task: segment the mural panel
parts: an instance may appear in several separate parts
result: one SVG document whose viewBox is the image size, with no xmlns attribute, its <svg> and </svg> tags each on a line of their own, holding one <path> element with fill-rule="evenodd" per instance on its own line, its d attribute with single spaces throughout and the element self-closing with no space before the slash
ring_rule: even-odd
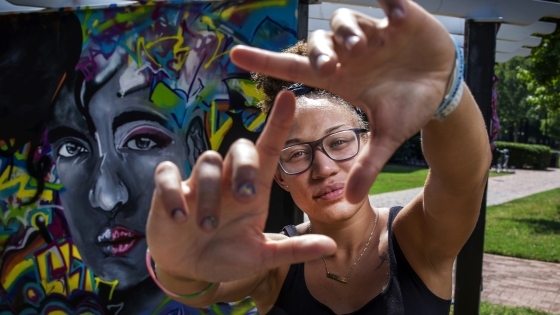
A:
<svg viewBox="0 0 560 315">
<path fill-rule="evenodd" d="M 187 177 L 197 157 L 204 151 L 210 149 L 225 153 L 230 144 L 240 136 L 255 140 L 263 126 L 265 117 L 255 107 L 259 97 L 248 74 L 235 67 L 229 60 L 229 49 L 240 43 L 278 50 L 296 42 L 297 0 L 247 0 L 243 1 L 176 3 L 150 3 L 142 5 L 0 16 L 0 195 L 0 252 L 0 314 L 249 314 L 255 312 L 252 300 L 213 305 L 206 309 L 192 309 L 168 299 L 151 280 L 144 263 L 146 244 L 144 233 L 153 187 L 153 172 L 158 163 L 169 159 L 177 164 Z"/>
</svg>

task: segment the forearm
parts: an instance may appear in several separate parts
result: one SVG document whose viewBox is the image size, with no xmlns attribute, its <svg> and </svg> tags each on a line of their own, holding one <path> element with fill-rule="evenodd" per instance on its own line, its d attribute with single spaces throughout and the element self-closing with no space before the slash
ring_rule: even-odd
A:
<svg viewBox="0 0 560 315">
<path fill-rule="evenodd" d="M 480 111 L 469 90 L 465 85 L 463 96 L 457 108 L 442 122 L 431 120 L 422 130 L 422 145 L 425 158 L 430 168 L 430 179 L 439 182 L 437 186 L 447 190 L 449 194 L 454 195 L 471 191 L 479 187 L 486 177 L 490 164 L 491 159 L 488 138 L 484 122 Z"/>
</svg>

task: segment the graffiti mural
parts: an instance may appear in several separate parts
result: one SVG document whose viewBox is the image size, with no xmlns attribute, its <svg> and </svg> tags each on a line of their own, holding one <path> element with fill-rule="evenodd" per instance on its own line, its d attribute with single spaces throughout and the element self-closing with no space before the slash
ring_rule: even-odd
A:
<svg viewBox="0 0 560 315">
<path fill-rule="evenodd" d="M 0 235 L 0 314 L 250 314 L 255 312 L 252 300 L 212 305 L 205 309 L 192 309 L 174 302 L 159 290 L 149 276 L 143 259 L 146 249 L 144 233 L 153 187 L 153 172 L 160 161 L 171 160 L 180 167 L 186 178 L 199 154 L 209 149 L 224 153 L 232 142 L 240 137 L 256 140 L 266 118 L 256 107 L 259 97 L 248 74 L 235 67 L 229 60 L 229 51 L 235 44 L 245 44 L 278 50 L 296 42 L 297 0 L 245 1 L 175 3 L 151 3 L 140 5 L 0 16 L 1 47 L 0 52 Z"/>
</svg>

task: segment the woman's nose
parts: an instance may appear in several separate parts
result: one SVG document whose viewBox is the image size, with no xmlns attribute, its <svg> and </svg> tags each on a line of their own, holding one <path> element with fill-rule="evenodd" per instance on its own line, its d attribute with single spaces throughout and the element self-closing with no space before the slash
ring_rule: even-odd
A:
<svg viewBox="0 0 560 315">
<path fill-rule="evenodd" d="M 335 174 L 340 170 L 337 162 L 333 160 L 328 156 L 322 150 L 316 149 L 314 152 L 314 156 L 311 168 L 312 178 L 316 179 L 329 177 Z"/>
<path fill-rule="evenodd" d="M 105 211 L 113 211 L 127 202 L 129 197 L 127 188 L 126 187 L 119 177 L 114 166 L 103 157 L 97 173 L 92 187 L 89 193 L 89 199 L 90 203 L 93 208 L 99 208 Z"/>
</svg>

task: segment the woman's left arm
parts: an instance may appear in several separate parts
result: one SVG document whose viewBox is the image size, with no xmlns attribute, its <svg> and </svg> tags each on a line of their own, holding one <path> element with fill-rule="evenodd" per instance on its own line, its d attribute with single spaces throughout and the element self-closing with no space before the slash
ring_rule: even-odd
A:
<svg viewBox="0 0 560 315">
<path fill-rule="evenodd" d="M 419 257 L 423 257 L 430 266 L 447 268 L 453 261 L 471 234 L 477 221 L 490 165 L 491 157 L 488 136 L 481 113 L 468 88 L 464 85 L 464 92 L 458 107 L 442 122 L 433 119 L 421 130 L 423 152 L 430 169 L 423 191 L 415 200 L 405 207 L 405 215 L 397 221 L 395 230 L 399 238 L 406 239 L 403 250 Z"/>
</svg>

